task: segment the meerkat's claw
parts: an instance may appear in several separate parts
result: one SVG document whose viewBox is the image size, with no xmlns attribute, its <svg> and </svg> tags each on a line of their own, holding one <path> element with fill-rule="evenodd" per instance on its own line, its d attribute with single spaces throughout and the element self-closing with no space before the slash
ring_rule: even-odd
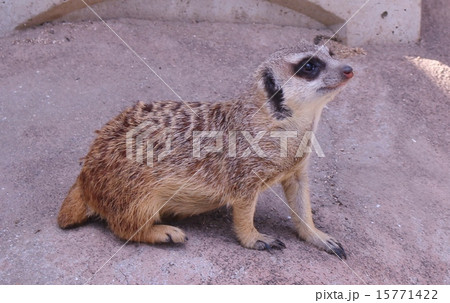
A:
<svg viewBox="0 0 450 303">
<path fill-rule="evenodd" d="M 264 250 L 271 251 L 271 249 L 278 249 L 280 250 L 286 248 L 286 245 L 281 241 L 277 239 L 275 239 L 270 242 L 267 243 L 267 242 L 261 240 L 257 240 L 254 246 L 255 249 L 260 250 Z"/>
<path fill-rule="evenodd" d="M 279 249 L 283 248 L 286 248 L 286 245 L 281 241 L 277 239 L 275 240 L 276 244 L 281 248 Z"/>
<path fill-rule="evenodd" d="M 172 238 L 170 234 L 168 233 L 165 234 L 169 237 L 168 238 L 167 242 L 170 243 L 174 243 Z"/>
<path fill-rule="evenodd" d="M 331 236 L 317 229 L 312 232 L 307 232 L 310 234 L 305 235 L 300 232 L 299 237 L 304 240 L 331 254 L 336 255 L 340 259 L 346 259 L 346 254 L 344 249 L 340 242 L 335 239 Z"/>
<path fill-rule="evenodd" d="M 160 242 L 163 243 L 169 243 L 173 244 L 184 243 L 187 241 L 187 237 L 181 229 L 173 227 L 167 226 L 164 231 L 166 237 L 161 239 L 162 240 L 157 240 L 153 241 L 156 243 Z M 162 227 L 164 225 L 158 225 Z"/>
<path fill-rule="evenodd" d="M 327 247 L 326 251 L 331 254 L 335 254 L 341 259 L 346 259 L 347 257 L 345 251 L 343 247 L 337 240 L 333 239 L 330 239 L 326 241 L 327 243 Z"/>
<path fill-rule="evenodd" d="M 271 248 L 268 243 L 258 240 L 258 242 L 257 240 L 254 246 L 255 249 L 260 250 L 266 250 L 270 251 Z"/>
</svg>

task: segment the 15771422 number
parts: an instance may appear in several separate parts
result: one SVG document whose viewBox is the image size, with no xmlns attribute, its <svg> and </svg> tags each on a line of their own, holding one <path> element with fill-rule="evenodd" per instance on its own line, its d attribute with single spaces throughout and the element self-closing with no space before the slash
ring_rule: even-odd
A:
<svg viewBox="0 0 450 303">
<path fill-rule="evenodd" d="M 429 299 L 433 300 L 437 299 L 437 290 L 420 290 L 416 291 L 410 290 L 377 290 L 377 295 L 376 299 L 384 300 L 391 299 L 416 299 L 425 300 Z"/>
</svg>

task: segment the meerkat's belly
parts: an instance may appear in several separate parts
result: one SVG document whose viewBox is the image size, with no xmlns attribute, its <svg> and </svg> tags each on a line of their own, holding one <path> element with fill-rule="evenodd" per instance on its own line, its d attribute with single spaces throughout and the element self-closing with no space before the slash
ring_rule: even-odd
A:
<svg viewBox="0 0 450 303">
<path fill-rule="evenodd" d="M 166 204 L 162 208 L 160 212 L 161 216 L 170 215 L 184 217 L 201 214 L 207 212 L 211 211 L 226 205 L 226 201 L 217 197 L 216 195 L 209 195 L 202 193 L 198 193 L 191 191 L 186 190 L 177 192 L 173 197 L 168 199 Z"/>
</svg>

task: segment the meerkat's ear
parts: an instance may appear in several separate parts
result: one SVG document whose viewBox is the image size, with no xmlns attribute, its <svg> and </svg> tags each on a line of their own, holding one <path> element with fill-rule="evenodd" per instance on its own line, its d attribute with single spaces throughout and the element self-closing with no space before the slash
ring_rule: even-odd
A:
<svg viewBox="0 0 450 303">
<path fill-rule="evenodd" d="M 272 69 L 268 68 L 263 70 L 262 79 L 264 84 L 264 88 L 268 99 L 268 103 L 271 108 L 273 115 L 276 119 L 281 120 L 292 116 L 292 111 L 287 107 L 285 103 L 283 90 L 281 86 L 274 77 Z"/>
</svg>

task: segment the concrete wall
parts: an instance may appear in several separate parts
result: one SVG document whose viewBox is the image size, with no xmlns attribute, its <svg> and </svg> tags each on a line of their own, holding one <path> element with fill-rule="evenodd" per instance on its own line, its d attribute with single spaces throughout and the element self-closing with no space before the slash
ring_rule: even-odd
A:
<svg viewBox="0 0 450 303">
<path fill-rule="evenodd" d="M 421 12 L 421 0 L 377 0 L 371 0 L 346 24 L 346 40 L 349 45 L 359 45 L 367 43 L 400 43 L 417 42 L 420 38 Z M 326 10 L 331 11 L 340 17 L 347 20 L 367 1 L 365 0 L 343 1 L 317 0 L 313 1 L 318 4 Z M 337 24 L 330 27 L 336 29 L 341 25 Z"/>
<path fill-rule="evenodd" d="M 346 20 L 359 10 L 366 0 L 247 0 L 193 0 L 189 1 L 183 0 L 86 0 L 104 19 L 124 17 L 157 20 L 195 21 L 258 23 L 265 23 L 296 26 L 321 29 L 327 27 L 336 30 L 342 26 Z M 354 46 L 369 43 L 402 43 L 417 42 L 420 36 L 421 0 L 370 0 L 339 33 L 340 37 L 350 45 Z M 89 11 L 81 0 L 5 0 L 0 2 L 0 36 L 11 34 L 14 30 L 36 25 L 52 20 L 76 21 L 83 20 L 97 20 L 96 16 Z"/>
</svg>

